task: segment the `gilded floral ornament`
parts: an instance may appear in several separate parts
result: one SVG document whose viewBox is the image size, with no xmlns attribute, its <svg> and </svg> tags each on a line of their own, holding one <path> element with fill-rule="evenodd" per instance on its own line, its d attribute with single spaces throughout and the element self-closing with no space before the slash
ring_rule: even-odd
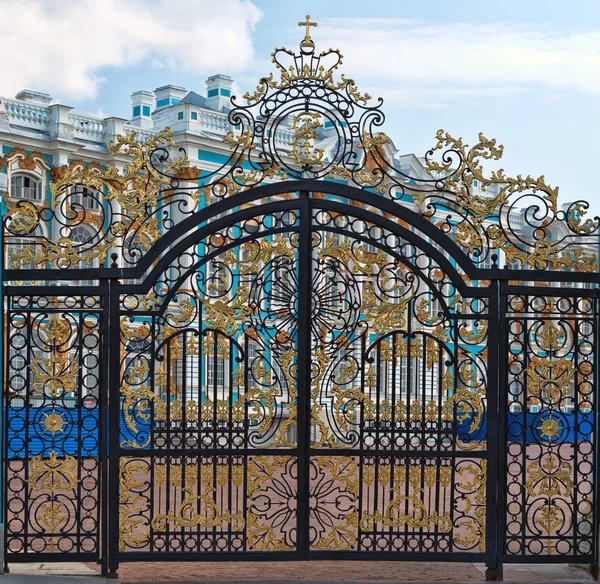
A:
<svg viewBox="0 0 600 584">
<path fill-rule="evenodd" d="M 55 450 L 52 450 L 48 458 L 44 459 L 41 455 L 30 458 L 30 471 L 27 481 L 33 491 L 48 490 L 52 495 L 58 490 L 70 490 L 75 489 L 80 480 L 77 476 L 78 465 L 76 459 L 68 455 L 61 459 Z"/>
<path fill-rule="evenodd" d="M 80 369 L 75 358 L 54 352 L 50 357 L 35 356 L 30 367 L 33 375 L 32 388 L 36 391 L 42 393 L 46 393 L 52 398 L 58 398 L 64 393 L 73 392 L 77 386 L 77 375 Z"/>
<path fill-rule="evenodd" d="M 421 213 L 428 217 L 453 211 L 457 215 L 444 223 L 444 231 L 458 242 L 478 264 L 498 249 L 504 252 L 509 263 L 537 269 L 595 271 L 597 255 L 580 247 L 591 242 L 584 237 L 599 234 L 600 219 L 583 219 L 587 203 L 580 201 L 571 204 L 567 210 L 559 210 L 557 188 L 549 186 L 543 175 L 537 178 L 519 175 L 515 178 L 504 175 L 504 169 L 494 170 L 488 177 L 484 172 L 483 161 L 496 161 L 502 158 L 504 147 L 480 133 L 478 143 L 470 149 L 461 138 L 457 139 L 441 129 L 436 134 L 437 142 L 429 153 L 426 162 L 427 170 L 437 181 L 436 193 L 420 188 L 416 197 Z M 441 162 L 434 161 L 430 156 L 437 151 L 445 152 Z"/>
<path fill-rule="evenodd" d="M 242 513 L 233 514 L 228 511 L 221 513 L 219 507 L 216 503 L 212 494 L 216 489 L 206 488 L 204 494 L 196 496 L 192 495 L 193 491 L 190 487 L 185 487 L 181 490 L 185 497 L 175 512 L 170 512 L 163 514 L 156 514 L 151 521 L 152 529 L 159 532 L 165 530 L 169 524 L 174 528 L 192 528 L 198 526 L 208 529 L 230 526 L 231 531 L 240 531 L 244 529 L 245 523 Z M 201 507 L 201 513 L 197 512 L 197 507 Z"/>
</svg>

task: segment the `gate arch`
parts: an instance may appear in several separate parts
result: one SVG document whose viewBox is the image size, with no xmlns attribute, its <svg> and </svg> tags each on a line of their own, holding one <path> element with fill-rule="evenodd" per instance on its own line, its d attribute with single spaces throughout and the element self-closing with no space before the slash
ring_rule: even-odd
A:
<svg viewBox="0 0 600 584">
<path fill-rule="evenodd" d="M 344 203 L 314 198 L 303 189 L 292 199 L 253 207 L 226 216 L 185 237 L 175 253 L 168 253 L 141 284 L 116 286 L 122 342 L 140 336 L 155 339 L 156 352 L 141 345 L 125 351 L 123 361 L 146 376 L 133 377 L 122 367 L 111 386 L 127 388 L 125 400 L 112 400 L 121 407 L 111 417 L 121 417 L 120 513 L 127 519 L 119 531 L 120 561 L 160 553 L 177 553 L 190 558 L 227 552 L 249 558 L 271 553 L 286 553 L 296 558 L 324 556 L 461 552 L 461 556 L 485 559 L 487 467 L 486 429 L 487 329 L 490 295 L 466 285 L 452 264 L 433 245 L 389 219 Z M 229 492 L 225 501 L 209 498 L 220 488 Z M 460 304 L 471 314 L 461 317 L 448 304 Z M 173 358 L 160 353 L 177 354 L 181 375 L 173 369 Z M 210 509 L 211 516 L 199 516 L 198 503 Z M 149 291 L 159 298 L 148 308 Z M 202 472 L 215 477 L 208 487 Z"/>
<path fill-rule="evenodd" d="M 168 128 L 144 143 L 134 134 L 119 137 L 110 152 L 131 158 L 123 171 L 79 163 L 54 169 L 47 204 L 12 201 L 2 224 L 7 351 L 4 357 L 4 496 L 6 561 L 102 560 L 104 573 L 115 572 L 119 561 L 161 559 L 412 559 L 486 562 L 490 579 L 501 578 L 503 561 L 587 562 L 597 571 L 597 439 L 596 371 L 598 308 L 598 219 L 586 219 L 584 201 L 559 208 L 557 191 L 540 179 L 483 174 L 481 160 L 500 159 L 502 147 L 481 135 L 473 148 L 441 131 L 425 160 L 426 176 L 410 177 L 395 163 L 392 141 L 380 131 L 385 116 L 348 78 L 333 79 L 341 58 L 338 50 L 318 54 L 306 38 L 297 52 L 275 51 L 280 78 L 268 77 L 229 112 L 226 162 L 203 169 L 192 167 Z M 73 195 L 79 184 L 96 203 L 94 218 Z M 87 241 L 75 242 L 68 236 L 83 223 L 95 232 Z"/>
</svg>

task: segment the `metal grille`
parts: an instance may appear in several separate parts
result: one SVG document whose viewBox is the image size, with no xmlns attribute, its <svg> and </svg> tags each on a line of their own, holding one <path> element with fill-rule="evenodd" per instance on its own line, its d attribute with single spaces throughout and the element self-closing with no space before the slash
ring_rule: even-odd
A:
<svg viewBox="0 0 600 584">
<path fill-rule="evenodd" d="M 386 116 L 350 78 L 336 75 L 343 58 L 337 49 L 316 53 L 308 17 L 299 51 L 276 50 L 272 56 L 279 75 L 266 77 L 227 114 L 219 168 L 193 168 L 168 127 L 155 135 L 120 135 L 109 147 L 114 159 L 129 158 L 122 171 L 78 160 L 49 172 L 48 201 L 9 200 L 2 236 L 4 294 L 4 508 L 7 561 L 100 559 L 104 573 L 115 572 L 120 561 L 171 559 L 399 559 L 486 562 L 491 580 L 502 576 L 502 561 L 589 562 L 598 573 L 597 440 L 598 219 L 585 219 L 586 202 L 559 205 L 557 189 L 529 176 L 506 177 L 501 169 L 484 176 L 488 161 L 500 159 L 504 148 L 481 134 L 472 148 L 440 129 L 418 177 L 399 170 L 391 139 L 380 130 Z M 15 148 L 0 161 L 0 169 L 41 165 L 42 154 Z"/>
<path fill-rule="evenodd" d="M 57 288 L 54 294 L 34 295 L 25 293 L 7 297 L 6 386 L 4 400 L 5 449 L 4 453 L 6 550 L 8 558 L 41 557 L 64 553 L 77 558 L 97 559 L 100 545 L 100 484 L 103 455 L 101 447 L 104 418 L 100 402 L 104 374 L 101 367 L 101 352 L 104 321 L 102 297 L 97 295 L 59 295 Z"/>
<path fill-rule="evenodd" d="M 506 553 L 511 560 L 538 557 L 591 558 L 594 544 L 596 449 L 595 364 L 597 299 L 586 290 L 564 290 L 560 292 L 543 289 L 528 293 L 511 288 L 505 296 L 507 305 L 506 324 L 508 340 L 506 434 L 507 438 Z"/>
</svg>

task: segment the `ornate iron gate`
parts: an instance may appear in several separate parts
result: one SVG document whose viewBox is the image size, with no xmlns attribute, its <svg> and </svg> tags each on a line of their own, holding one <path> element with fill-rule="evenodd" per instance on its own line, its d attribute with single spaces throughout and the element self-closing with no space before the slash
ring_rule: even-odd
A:
<svg viewBox="0 0 600 584">
<path fill-rule="evenodd" d="M 440 163 L 428 158 L 428 178 L 412 179 L 391 164 L 386 134 L 374 133 L 384 116 L 350 80 L 333 81 L 340 52 L 317 55 L 307 36 L 291 70 L 275 57 L 282 79 L 267 78 L 228 116 L 232 129 L 225 140 L 234 151 L 221 168 L 201 171 L 170 155 L 176 144 L 168 130 L 141 145 L 134 134 L 122 137 L 112 150 L 133 156 L 123 172 L 95 167 L 64 167 L 53 172 L 51 204 L 13 203 L 4 223 L 6 337 L 4 401 L 4 502 L 7 562 L 64 559 L 102 560 L 104 572 L 115 572 L 119 561 L 191 559 L 431 559 L 486 562 L 491 579 L 501 578 L 502 561 L 596 562 L 596 391 L 597 269 L 592 244 L 599 225 L 583 218 L 581 203 L 559 212 L 556 192 L 539 179 L 484 178 L 478 158 L 498 158 L 502 149 L 483 137 L 472 150 L 440 131 L 434 151 L 446 148 Z M 79 184 L 99 201 L 95 234 L 81 244 L 68 239 L 73 227 L 90 219 L 88 211 L 70 198 Z M 538 191 L 542 203 L 515 214 Z M 476 179 L 495 195 L 472 193 Z M 92 279 L 98 285 L 63 287 Z"/>
</svg>

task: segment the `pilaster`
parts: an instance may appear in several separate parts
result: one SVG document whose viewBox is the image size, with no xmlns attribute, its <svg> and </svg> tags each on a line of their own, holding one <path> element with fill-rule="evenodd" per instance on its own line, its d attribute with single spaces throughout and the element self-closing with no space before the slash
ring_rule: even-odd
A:
<svg viewBox="0 0 600 584">
<path fill-rule="evenodd" d="M 60 104 L 55 104 L 48 107 L 50 116 L 49 119 L 49 130 L 50 140 L 58 140 L 73 141 L 74 137 L 74 129 L 69 118 L 69 114 L 73 107 Z"/>
</svg>

